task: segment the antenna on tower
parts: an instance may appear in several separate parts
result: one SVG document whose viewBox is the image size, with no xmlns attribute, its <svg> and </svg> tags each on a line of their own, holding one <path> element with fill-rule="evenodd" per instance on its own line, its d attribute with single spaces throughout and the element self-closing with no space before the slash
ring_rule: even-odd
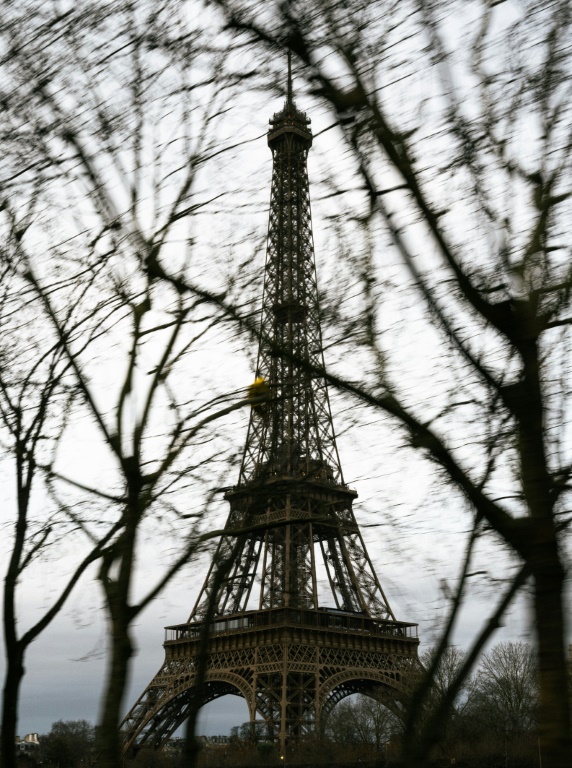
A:
<svg viewBox="0 0 572 768">
<path fill-rule="evenodd" d="M 291 60 L 291 52 L 289 49 L 288 54 L 288 71 L 287 94 L 287 104 L 291 106 L 293 102 L 292 95 L 292 83 Z"/>
</svg>

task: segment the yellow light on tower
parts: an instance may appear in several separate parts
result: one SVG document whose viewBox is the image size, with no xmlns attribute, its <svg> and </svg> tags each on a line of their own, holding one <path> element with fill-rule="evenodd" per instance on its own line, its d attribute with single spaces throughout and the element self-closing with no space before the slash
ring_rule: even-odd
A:
<svg viewBox="0 0 572 768">
<path fill-rule="evenodd" d="M 251 405 L 252 410 L 258 415 L 263 416 L 265 412 L 265 400 L 269 393 L 269 386 L 265 378 L 259 375 L 252 384 L 247 389 L 247 398 Z"/>
</svg>

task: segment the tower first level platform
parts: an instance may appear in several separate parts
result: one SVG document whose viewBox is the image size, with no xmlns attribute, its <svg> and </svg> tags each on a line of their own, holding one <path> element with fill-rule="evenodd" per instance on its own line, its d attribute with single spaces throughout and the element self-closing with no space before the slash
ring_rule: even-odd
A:
<svg viewBox="0 0 572 768">
<path fill-rule="evenodd" d="M 399 715 L 419 671 L 417 625 L 395 621 L 370 619 L 362 614 L 329 609 L 312 610 L 281 608 L 272 610 L 250 611 L 217 618 L 206 627 L 203 621 L 166 627 L 165 661 L 124 722 L 126 750 L 133 752 L 143 747 L 156 747 L 165 742 L 187 718 L 191 707 L 205 704 L 226 694 L 241 695 L 247 703 L 251 722 L 264 720 L 269 739 L 279 742 L 283 751 L 289 742 L 298 740 L 311 733 L 319 734 L 333 706 L 347 695 L 360 692 L 375 696 Z"/>
</svg>

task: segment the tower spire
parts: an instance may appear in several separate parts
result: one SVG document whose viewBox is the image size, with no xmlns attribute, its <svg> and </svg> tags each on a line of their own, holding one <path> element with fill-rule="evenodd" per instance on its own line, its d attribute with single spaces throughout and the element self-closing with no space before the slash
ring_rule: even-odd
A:
<svg viewBox="0 0 572 768">
<path fill-rule="evenodd" d="M 291 57 L 291 52 L 292 51 L 288 50 L 288 71 L 287 94 L 287 102 L 290 106 L 293 104 L 292 85 Z"/>
</svg>

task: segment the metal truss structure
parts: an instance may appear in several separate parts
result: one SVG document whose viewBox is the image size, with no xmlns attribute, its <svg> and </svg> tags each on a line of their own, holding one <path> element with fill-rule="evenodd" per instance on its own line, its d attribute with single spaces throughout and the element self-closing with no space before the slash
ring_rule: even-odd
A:
<svg viewBox="0 0 572 768">
<path fill-rule="evenodd" d="M 306 159 L 313 140 L 308 118 L 294 104 L 289 66 L 287 98 L 283 109 L 272 118 L 267 140 L 274 159 L 257 380 L 261 385 L 251 388 L 252 410 L 238 484 L 225 494 L 231 508 L 225 529 L 194 610 L 186 624 L 167 628 L 164 664 L 124 720 L 125 750 L 161 745 L 186 719 L 196 695 L 202 704 L 229 693 L 245 697 L 252 721 L 264 719 L 269 738 L 279 743 L 282 756 L 289 742 L 320 731 L 332 707 L 345 696 L 361 691 L 379 696 L 398 713 L 419 667 L 417 625 L 397 622 L 376 576 L 353 513 L 352 503 L 357 494 L 345 485 L 336 445 L 324 369 Z"/>
</svg>

